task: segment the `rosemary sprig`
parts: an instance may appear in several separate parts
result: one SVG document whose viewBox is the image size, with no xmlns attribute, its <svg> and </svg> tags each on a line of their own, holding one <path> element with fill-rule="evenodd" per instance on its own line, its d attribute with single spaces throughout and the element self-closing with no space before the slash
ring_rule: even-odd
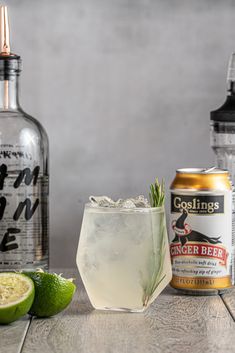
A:
<svg viewBox="0 0 235 353">
<path fill-rule="evenodd" d="M 155 219 L 156 215 L 153 211 L 152 226 L 152 250 L 149 254 L 148 265 L 148 272 L 149 274 L 145 283 L 143 287 L 143 296 L 142 298 L 143 302 L 143 306 L 147 306 L 152 299 L 158 295 L 158 287 L 163 280 L 166 276 L 167 270 L 164 266 L 165 258 L 166 254 L 167 238 L 165 219 L 164 212 L 158 213 L 158 220 Z M 162 184 L 162 194 L 160 191 L 160 195 L 163 195 L 162 204 L 164 203 L 164 192 L 163 181 Z"/>
<path fill-rule="evenodd" d="M 143 295 L 142 299 L 144 308 L 158 293 L 157 288 L 166 276 L 164 265 L 166 249 L 166 236 L 167 238 L 164 212 L 158 214 L 158 219 L 156 220 L 157 215 L 153 211 L 151 234 L 152 232 L 152 250 L 149 255 L 148 264 L 148 275 L 145 281 L 143 281 L 144 277 L 141 272 L 141 280 L 143 291 Z M 157 177 L 155 183 L 150 185 L 149 199 L 151 207 L 160 207 L 164 205 L 165 197 L 165 188 L 164 179 L 160 184 Z"/>
<path fill-rule="evenodd" d="M 161 183 L 160 184 L 157 177 L 155 180 L 155 183 L 150 185 L 150 190 L 149 195 L 150 203 L 151 207 L 160 207 L 164 204 L 165 198 L 165 184 L 163 179 Z"/>
</svg>

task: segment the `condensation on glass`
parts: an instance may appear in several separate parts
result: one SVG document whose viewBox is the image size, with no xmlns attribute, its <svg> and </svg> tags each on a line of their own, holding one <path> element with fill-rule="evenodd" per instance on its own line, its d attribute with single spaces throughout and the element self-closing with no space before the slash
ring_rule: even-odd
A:
<svg viewBox="0 0 235 353">
<path fill-rule="evenodd" d="M 77 253 L 77 265 L 89 298 L 94 308 L 101 310 L 110 310 L 136 312 L 142 312 L 151 304 L 169 283 L 172 277 L 172 274 L 168 240 L 166 227 L 164 207 L 146 208 L 119 208 L 99 207 L 86 203 Z"/>
</svg>

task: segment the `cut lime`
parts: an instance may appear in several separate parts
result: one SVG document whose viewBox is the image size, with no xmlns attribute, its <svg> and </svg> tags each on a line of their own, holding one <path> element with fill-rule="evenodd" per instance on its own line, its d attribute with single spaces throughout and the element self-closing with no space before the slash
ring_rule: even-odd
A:
<svg viewBox="0 0 235 353">
<path fill-rule="evenodd" d="M 70 280 L 64 278 L 60 275 L 47 273 L 40 270 L 36 272 L 26 272 L 25 274 L 30 277 L 33 281 L 35 286 L 35 298 L 32 306 L 29 312 L 32 315 L 39 317 L 49 317 L 55 315 L 60 312 L 68 306 L 71 301 L 76 289 L 75 284 Z"/>
<path fill-rule="evenodd" d="M 29 310 L 33 302 L 35 293 L 33 280 L 24 275 L 19 273 L 3 272 L 0 275 L 0 324 L 7 324 L 12 322 L 25 315 Z"/>
</svg>

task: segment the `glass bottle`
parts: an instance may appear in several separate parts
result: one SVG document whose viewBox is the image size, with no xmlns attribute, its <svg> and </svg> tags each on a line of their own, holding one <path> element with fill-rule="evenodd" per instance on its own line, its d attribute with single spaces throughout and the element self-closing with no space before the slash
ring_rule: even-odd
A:
<svg viewBox="0 0 235 353">
<path fill-rule="evenodd" d="M 235 52 L 231 56 L 228 67 L 227 80 L 227 87 L 228 94 L 225 102 L 220 108 L 216 110 L 211 112 L 211 146 L 215 152 L 216 160 L 216 164 L 219 168 L 226 169 L 229 171 L 233 187 L 232 218 L 232 254 L 231 258 L 232 274 L 232 284 L 235 285 L 235 214 L 235 187 L 234 189 L 235 181 Z"/>
<path fill-rule="evenodd" d="M 19 103 L 19 77 L 21 69 L 21 61 L 20 57 L 7 51 L 2 46 L 0 56 L 0 271 L 15 270 L 33 270 L 37 268 L 48 269 L 48 185 L 49 181 L 48 162 L 48 139 L 45 130 L 37 120 L 24 112 Z M 3 33 L 0 33 L 0 46 L 2 42 Z M 3 21 L 1 6 L 0 16 Z"/>
</svg>

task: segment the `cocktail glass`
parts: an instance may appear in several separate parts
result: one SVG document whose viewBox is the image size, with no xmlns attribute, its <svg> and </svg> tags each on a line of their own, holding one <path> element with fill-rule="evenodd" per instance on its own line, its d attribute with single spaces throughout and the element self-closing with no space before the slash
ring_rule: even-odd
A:
<svg viewBox="0 0 235 353">
<path fill-rule="evenodd" d="M 77 254 L 77 265 L 88 295 L 91 302 L 94 308 L 104 310 L 114 310 L 134 312 L 142 312 L 151 304 L 171 280 L 172 275 L 164 207 L 148 208 L 135 208 L 131 209 L 100 207 L 86 204 L 83 219 Z"/>
</svg>

